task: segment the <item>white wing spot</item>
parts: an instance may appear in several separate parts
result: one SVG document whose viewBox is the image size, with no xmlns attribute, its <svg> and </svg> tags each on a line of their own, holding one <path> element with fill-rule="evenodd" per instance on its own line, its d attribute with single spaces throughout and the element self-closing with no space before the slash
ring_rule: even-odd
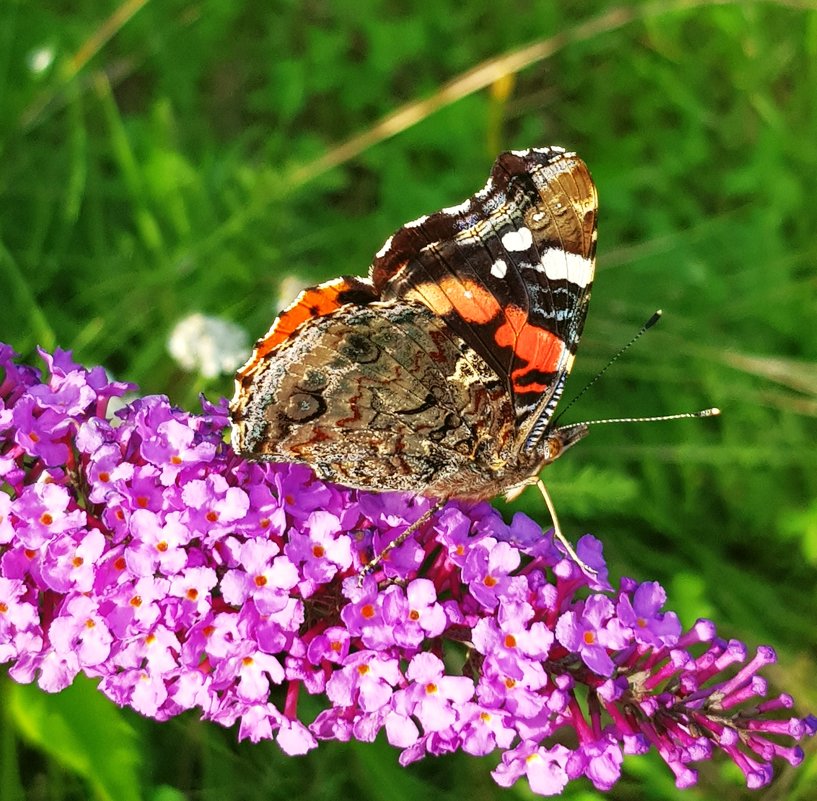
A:
<svg viewBox="0 0 817 801">
<path fill-rule="evenodd" d="M 497 259 L 493 264 L 490 271 L 492 275 L 499 279 L 503 279 L 505 277 L 507 270 L 507 263 L 501 259 Z"/>
<path fill-rule="evenodd" d="M 566 280 L 583 288 L 593 280 L 594 265 L 592 261 L 580 255 L 571 253 L 557 248 L 550 248 L 543 255 L 541 259 L 541 265 L 549 280 Z"/>
<path fill-rule="evenodd" d="M 526 227 L 522 227 L 517 230 L 508 232 L 502 236 L 501 242 L 504 248 L 509 251 L 524 251 L 531 247 L 533 240 L 531 231 Z"/>
</svg>

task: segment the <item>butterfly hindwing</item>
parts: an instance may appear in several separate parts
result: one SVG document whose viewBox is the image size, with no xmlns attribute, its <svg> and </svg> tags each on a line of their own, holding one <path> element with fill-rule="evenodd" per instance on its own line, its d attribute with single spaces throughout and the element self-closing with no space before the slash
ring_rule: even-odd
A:
<svg viewBox="0 0 817 801">
<path fill-rule="evenodd" d="M 513 442 L 513 414 L 503 385 L 477 355 L 446 331 L 444 323 L 423 305 L 395 301 L 361 306 L 348 305 L 302 323 L 297 335 L 280 346 L 274 359 L 245 386 L 246 402 L 238 436 L 234 436 L 237 450 L 260 460 L 308 462 L 321 477 L 349 486 L 399 490 L 419 490 L 431 495 L 468 494 L 468 475 L 473 467 L 475 477 L 486 469 L 498 444 L 510 455 Z"/>
</svg>

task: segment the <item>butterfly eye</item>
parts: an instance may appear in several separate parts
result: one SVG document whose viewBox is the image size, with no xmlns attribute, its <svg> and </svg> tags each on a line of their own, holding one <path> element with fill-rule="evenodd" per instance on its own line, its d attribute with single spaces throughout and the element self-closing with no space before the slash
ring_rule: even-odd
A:
<svg viewBox="0 0 817 801">
<path fill-rule="evenodd" d="M 543 455 L 546 463 L 552 462 L 560 455 L 563 450 L 563 443 L 561 437 L 557 434 L 549 436 L 545 442 Z"/>
</svg>

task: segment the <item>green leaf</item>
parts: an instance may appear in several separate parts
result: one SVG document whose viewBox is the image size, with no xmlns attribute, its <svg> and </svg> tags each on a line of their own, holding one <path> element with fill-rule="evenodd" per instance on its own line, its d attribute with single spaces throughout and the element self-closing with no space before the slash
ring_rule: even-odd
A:
<svg viewBox="0 0 817 801">
<path fill-rule="evenodd" d="M 79 676 L 70 687 L 56 695 L 47 694 L 34 685 L 22 685 L 9 681 L 6 687 L 8 719 L 27 743 L 38 749 L 68 770 L 86 781 L 95 799 L 102 801 L 140 801 L 142 797 L 138 769 L 142 761 L 135 732 L 125 721 L 117 707 L 97 690 L 95 683 Z"/>
</svg>

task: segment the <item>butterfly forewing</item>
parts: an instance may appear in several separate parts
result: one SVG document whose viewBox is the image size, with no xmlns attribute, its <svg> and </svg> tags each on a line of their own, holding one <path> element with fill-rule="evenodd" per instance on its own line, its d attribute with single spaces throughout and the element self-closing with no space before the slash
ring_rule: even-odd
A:
<svg viewBox="0 0 817 801">
<path fill-rule="evenodd" d="M 582 330 L 593 276 L 596 233 L 596 191 L 586 167 L 578 157 L 555 147 L 501 154 L 485 187 L 460 205 L 412 222 L 395 233 L 375 259 L 371 273 L 375 289 L 384 297 L 422 302 L 445 320 L 451 331 L 462 337 L 507 383 L 518 425 L 522 430 L 539 422 L 570 366 Z"/>
</svg>

